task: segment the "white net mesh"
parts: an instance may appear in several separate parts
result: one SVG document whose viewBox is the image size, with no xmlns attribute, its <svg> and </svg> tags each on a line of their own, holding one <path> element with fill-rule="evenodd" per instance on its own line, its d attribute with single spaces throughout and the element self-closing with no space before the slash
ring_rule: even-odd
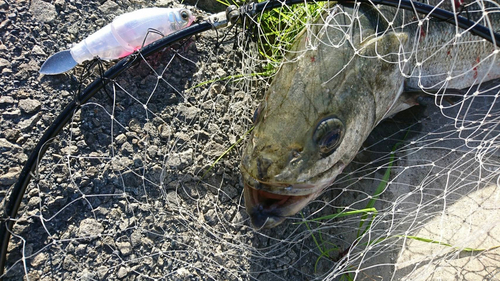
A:
<svg viewBox="0 0 500 281">
<path fill-rule="evenodd" d="M 363 5 L 349 7 L 318 3 L 313 6 L 284 6 L 274 12 L 278 22 L 291 27 L 293 35 L 272 33 L 264 23 L 271 12 L 260 13 L 253 19 L 254 27 L 246 31 L 236 27 L 203 33 L 141 61 L 114 80 L 76 113 L 70 124 L 49 146 L 23 199 L 10 244 L 5 279 L 55 280 L 287 280 L 498 280 L 500 276 L 500 211 L 499 162 L 498 156 L 499 83 L 493 79 L 500 77 L 498 47 L 457 27 L 428 16 L 377 5 L 368 17 L 374 17 L 372 26 L 365 26 Z M 269 69 L 300 65 L 314 64 L 320 57 L 306 57 L 321 46 L 329 46 L 332 56 L 345 45 L 352 45 L 352 55 L 346 56 L 344 66 L 330 78 L 343 74 L 355 60 L 364 59 L 368 69 L 374 61 L 384 60 L 397 67 L 400 78 L 393 83 L 420 94 L 419 104 L 392 117 L 398 110 L 390 111 L 368 137 L 353 160 L 327 189 L 299 213 L 275 228 L 256 230 L 252 228 L 245 207 L 239 166 L 252 121 L 252 117 L 272 79 L 282 77 Z M 478 0 L 474 2 L 429 2 L 500 32 L 500 8 L 497 2 Z M 396 54 L 380 45 L 373 50 L 362 43 L 401 31 L 408 31 L 407 38 L 399 37 Z M 306 38 L 304 48 L 294 49 L 286 36 Z M 66 93 L 64 86 L 53 83 L 46 85 L 45 92 Z M 337 30 L 338 37 L 325 36 L 329 29 Z M 302 75 L 309 76 L 307 67 Z"/>
</svg>

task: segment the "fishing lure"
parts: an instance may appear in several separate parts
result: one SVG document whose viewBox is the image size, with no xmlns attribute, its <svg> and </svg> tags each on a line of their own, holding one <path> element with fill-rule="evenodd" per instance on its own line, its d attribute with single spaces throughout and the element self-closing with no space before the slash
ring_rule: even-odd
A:
<svg viewBox="0 0 500 281">
<path fill-rule="evenodd" d="M 153 42 L 167 35 L 190 25 L 196 19 L 189 10 L 180 8 L 146 8 L 118 16 L 110 23 L 85 39 L 68 50 L 64 50 L 57 53 L 48 58 L 41 67 L 39 73 L 49 75 L 59 74 L 73 69 L 76 65 L 88 60 L 97 58 L 104 60 L 110 60 L 124 57 L 132 53 L 140 48 Z M 156 32 L 149 32 L 152 30 Z"/>
</svg>

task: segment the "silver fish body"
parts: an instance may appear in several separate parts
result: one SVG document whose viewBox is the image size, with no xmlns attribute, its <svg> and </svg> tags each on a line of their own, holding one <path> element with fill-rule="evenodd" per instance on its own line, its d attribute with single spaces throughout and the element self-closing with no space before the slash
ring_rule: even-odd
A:
<svg viewBox="0 0 500 281">
<path fill-rule="evenodd" d="M 446 23 L 424 20 L 422 15 L 387 7 L 374 7 L 366 5 L 356 5 L 351 7 L 335 6 L 327 16 L 314 24 L 310 33 L 304 32 L 299 35 L 287 63 L 280 68 L 257 111 L 255 127 L 244 151 L 240 168 L 244 182 L 245 204 L 254 228 L 269 228 L 280 224 L 284 219 L 297 213 L 327 188 L 352 160 L 374 127 L 383 119 L 414 104 L 412 100 L 402 95 L 404 85 L 421 89 L 462 88 L 500 77 L 500 67 L 496 47 L 465 32 L 457 39 L 457 27 Z M 494 26 L 494 30 L 499 31 L 500 22 L 498 14 L 490 15 L 489 20 Z M 450 44 L 451 40 L 473 44 Z"/>
</svg>

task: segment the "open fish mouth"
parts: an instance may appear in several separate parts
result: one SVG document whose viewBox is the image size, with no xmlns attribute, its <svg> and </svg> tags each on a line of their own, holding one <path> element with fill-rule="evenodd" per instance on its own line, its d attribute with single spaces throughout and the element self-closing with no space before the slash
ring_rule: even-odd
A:
<svg viewBox="0 0 500 281">
<path fill-rule="evenodd" d="M 313 183 L 309 182 L 294 183 L 280 182 L 268 182 L 257 179 L 250 174 L 244 164 L 241 167 L 244 185 L 244 194 L 246 210 L 250 217 L 253 227 L 258 229 L 275 227 L 281 223 L 287 218 L 295 215 L 319 195 L 327 187 L 331 185 L 336 176 L 331 176 L 327 177 L 323 180 L 319 180 Z M 335 175 L 340 174 L 345 166 L 342 161 L 338 161 L 334 166 Z M 319 174 L 320 177 L 325 175 Z"/>
<path fill-rule="evenodd" d="M 256 228 L 272 228 L 283 222 L 288 217 L 294 215 L 298 212 L 313 199 L 318 195 L 315 193 L 300 196 L 276 194 L 254 188 L 245 183 L 244 189 L 245 203 L 249 217 L 250 215 L 252 225 Z"/>
</svg>

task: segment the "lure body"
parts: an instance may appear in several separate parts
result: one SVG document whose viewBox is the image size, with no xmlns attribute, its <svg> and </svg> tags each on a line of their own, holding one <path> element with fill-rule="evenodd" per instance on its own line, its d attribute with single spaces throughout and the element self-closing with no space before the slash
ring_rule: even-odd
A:
<svg viewBox="0 0 500 281">
<path fill-rule="evenodd" d="M 121 15 L 114 19 L 113 22 L 107 25 L 77 44 L 69 50 L 65 50 L 57 53 L 47 59 L 40 69 L 40 73 L 45 74 L 59 74 L 68 71 L 78 64 L 97 57 L 103 60 L 111 60 L 127 56 L 140 48 L 153 42 L 167 35 L 190 25 L 195 19 L 191 12 L 187 9 L 169 8 L 147 8 Z"/>
</svg>

